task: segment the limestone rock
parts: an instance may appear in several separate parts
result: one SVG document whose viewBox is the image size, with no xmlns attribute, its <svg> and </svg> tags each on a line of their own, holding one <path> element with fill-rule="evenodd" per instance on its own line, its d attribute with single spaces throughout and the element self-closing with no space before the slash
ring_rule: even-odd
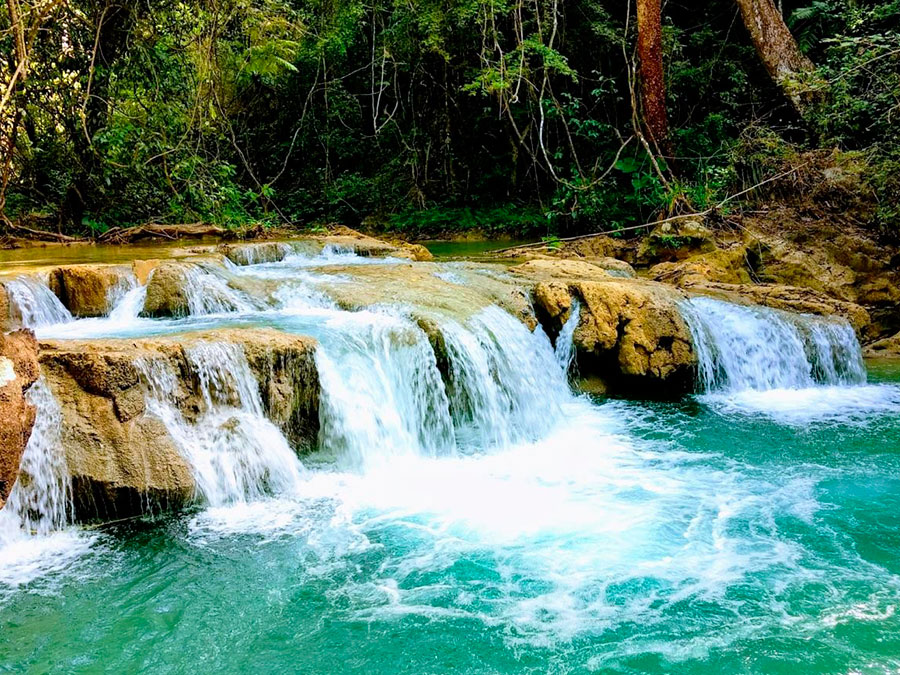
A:
<svg viewBox="0 0 900 675">
<path fill-rule="evenodd" d="M 19 327 L 13 315 L 8 293 L 4 284 L 0 281 L 0 332 L 12 330 Z"/>
<path fill-rule="evenodd" d="M 23 330 L 8 334 L 0 333 L 0 413 L 0 509 L 4 505 L 18 477 L 20 461 L 30 436 L 36 410 L 26 401 L 25 393 L 38 377 L 37 344 L 31 331 Z"/>
<path fill-rule="evenodd" d="M 512 268 L 513 273 L 533 279 L 545 280 L 558 279 L 576 280 L 581 279 L 588 280 L 611 277 L 607 270 L 593 263 L 577 259 L 534 259 Z"/>
<path fill-rule="evenodd" d="M 651 264 L 657 262 L 681 260 L 702 253 L 710 253 L 716 249 L 716 241 L 713 233 L 698 220 L 694 219 L 681 219 L 663 223 L 653 229 L 643 240 L 637 254 L 638 261 Z"/>
<path fill-rule="evenodd" d="M 864 351 L 865 356 L 871 358 L 879 357 L 886 358 L 900 358 L 900 332 L 890 337 L 881 339 L 867 346 Z"/>
<path fill-rule="evenodd" d="M 272 262 L 279 262 L 283 260 L 289 251 L 289 246 L 282 242 L 249 242 L 245 243 L 223 244 L 219 246 L 218 250 L 236 265 L 248 265 Z"/>
<path fill-rule="evenodd" d="M 634 390 L 651 382 L 657 383 L 657 391 L 677 393 L 689 387 L 696 364 L 690 333 L 678 310 L 677 302 L 683 295 L 661 284 L 637 280 L 610 279 L 589 281 L 542 281 L 535 286 L 534 299 L 538 315 L 553 335 L 557 333 L 560 327 L 570 316 L 573 297 L 581 303 L 580 319 L 574 335 L 578 367 L 582 376 L 599 378 L 616 390 Z"/>
<path fill-rule="evenodd" d="M 315 446 L 318 429 L 319 386 L 315 364 L 315 340 L 272 330 L 231 329 L 156 338 L 42 342 L 40 359 L 42 370 L 62 410 L 62 442 L 72 480 L 77 517 L 84 519 L 108 519 L 181 506 L 193 497 L 195 486 L 191 471 L 165 425 L 147 410 L 145 388 L 137 366 L 138 360 L 163 360 L 176 376 L 175 404 L 187 420 L 194 420 L 205 406 L 185 351 L 202 342 L 221 342 L 239 344 L 257 381 L 265 413 L 283 431 L 294 449 L 302 452 Z"/>
<path fill-rule="evenodd" d="M 50 274 L 50 287 L 75 317 L 94 317 L 107 315 L 111 308 L 111 302 L 115 297 L 116 292 L 128 287 L 131 275 L 128 266 L 84 264 L 86 265 L 68 265 L 57 268 Z"/>
<path fill-rule="evenodd" d="M 184 264 L 179 262 L 163 261 L 153 271 L 147 284 L 147 294 L 141 315 L 148 317 L 180 317 L 189 314 L 189 305 L 186 291 L 187 277 L 187 270 Z"/>
<path fill-rule="evenodd" d="M 736 284 L 748 284 L 752 282 L 748 269 L 748 261 L 752 256 L 745 246 L 735 246 L 728 249 L 718 249 L 711 252 L 693 256 L 678 262 L 663 262 L 652 267 L 649 271 L 650 277 L 655 280 L 683 287 L 692 284 L 710 282 Z"/>
</svg>

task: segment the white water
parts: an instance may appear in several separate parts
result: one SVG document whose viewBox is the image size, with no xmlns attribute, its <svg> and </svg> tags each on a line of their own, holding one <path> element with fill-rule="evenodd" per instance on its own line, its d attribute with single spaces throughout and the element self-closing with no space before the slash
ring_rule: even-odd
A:
<svg viewBox="0 0 900 675">
<path fill-rule="evenodd" d="M 178 408 L 179 381 L 167 362 L 160 360 L 142 360 L 138 365 L 148 389 L 148 411 L 161 419 L 192 469 L 199 494 L 206 503 L 214 506 L 236 501 L 251 500 L 274 494 L 296 494 L 302 481 L 303 467 L 281 432 L 264 415 L 257 384 L 241 348 L 233 344 L 211 342 L 195 344 L 184 352 L 205 406 L 196 420 L 188 421 Z"/>
<path fill-rule="evenodd" d="M 321 387 L 321 454 L 336 461 L 325 470 L 305 471 L 279 431 L 266 418 L 245 357 L 235 345 L 203 344 L 186 353 L 203 405 L 197 417 L 186 418 L 178 406 L 181 383 L 161 360 L 143 363 L 150 412 L 161 417 L 194 470 L 200 495 L 210 507 L 194 520 L 192 533 L 303 532 L 328 572 L 354 566 L 353 553 L 383 549 L 385 540 L 402 550 L 389 556 L 375 578 L 358 573 L 340 590 L 358 619 L 444 612 L 514 626 L 514 641 L 568 639 L 582 630 L 653 621 L 659 614 L 645 593 L 623 606 L 615 602 L 616 588 L 651 582 L 675 593 L 673 600 L 720 596 L 734 583 L 756 584 L 756 574 L 775 571 L 781 584 L 803 578 L 802 546 L 783 539 L 773 524 L 776 516 L 814 514 L 819 506 L 803 471 L 772 484 L 738 468 L 715 470 L 690 453 L 653 451 L 622 434 L 614 413 L 571 394 L 565 378 L 578 311 L 562 329 L 555 350 L 541 330 L 533 333 L 499 308 L 486 309 L 466 322 L 438 319 L 450 382 L 445 386 L 426 333 L 399 308 L 342 313 L 300 279 L 290 289 L 275 295 L 282 311 L 310 321 L 322 332 L 317 358 Z M 745 335 L 730 306 L 722 310 L 726 320 L 703 337 L 716 387 L 749 382 L 743 394 L 759 396 L 768 412 L 782 391 L 845 394 L 870 388 L 818 385 L 853 372 L 844 356 L 846 332 L 831 325 L 789 328 L 762 312 Z M 462 584 L 420 582 L 420 578 L 445 575 L 462 561 L 483 559 L 497 568 L 482 599 Z M 789 356 L 787 379 L 767 371 L 783 365 L 768 343 L 774 339 Z M 713 321 L 709 312 L 690 319 L 694 330 Z M 289 266 L 265 265 L 284 278 L 297 274 Z M 752 362 L 751 354 L 770 359 L 764 367 Z M 741 601 L 725 601 L 737 616 Z"/>
<path fill-rule="evenodd" d="M 900 410 L 900 390 L 894 386 L 866 386 L 866 371 L 859 343 L 852 328 L 845 320 L 784 312 L 763 307 L 738 305 L 705 297 L 696 297 L 682 303 L 682 313 L 692 333 L 694 348 L 697 355 L 699 388 L 706 395 L 702 398 L 729 412 L 738 413 L 765 414 L 787 423 L 798 424 L 827 419 L 850 421 L 864 419 L 866 415 Z"/>
<path fill-rule="evenodd" d="M 697 297 L 682 303 L 683 315 L 691 330 L 699 363 L 699 376 L 701 388 L 706 391 L 736 391 L 753 390 L 760 391 L 784 388 L 807 388 L 817 384 L 840 385 L 861 384 L 865 382 L 866 373 L 859 345 L 852 328 L 843 320 L 788 313 L 762 307 L 737 305 L 709 298 Z"/>
<path fill-rule="evenodd" d="M 34 328 L 67 322 L 71 322 L 73 318 L 71 314 L 51 290 L 45 282 L 31 276 L 21 275 L 12 280 L 5 282 L 6 287 L 12 306 L 21 318 L 23 326 L 30 328 Z"/>
<path fill-rule="evenodd" d="M 187 279 L 184 287 L 190 315 L 218 314 L 230 312 L 249 312 L 259 308 L 259 305 L 243 293 L 228 286 L 227 281 L 218 275 L 195 266 L 189 266 L 185 272 Z"/>
<path fill-rule="evenodd" d="M 36 421 L 21 460 L 19 477 L 4 508 L 0 512 L 0 587 L 17 587 L 49 573 L 67 569 L 90 548 L 94 538 L 72 529 L 65 529 L 72 516 L 71 486 L 60 438 L 62 412 L 45 380 L 41 376 L 27 393 L 27 400 L 36 407 Z"/>
<path fill-rule="evenodd" d="M 316 356 L 321 388 L 319 445 L 323 451 L 335 457 L 343 467 L 358 469 L 402 455 L 441 455 L 453 450 L 453 442 L 449 406 L 435 356 L 424 332 L 412 321 L 396 313 L 368 311 L 355 313 L 333 312 L 326 325 L 336 332 L 332 339 L 318 348 Z"/>
<path fill-rule="evenodd" d="M 570 397 L 564 372 L 549 340 L 539 327 L 533 334 L 521 322 L 497 307 L 490 307 L 474 315 L 465 326 L 449 321 L 440 326 L 449 362 L 449 395 L 454 422 L 461 447 L 469 450 L 501 447 L 516 442 L 536 439 L 546 431 L 548 421 L 559 417 L 561 403 Z"/>
<path fill-rule="evenodd" d="M 573 299 L 569 317 L 564 324 L 557 338 L 555 349 L 557 360 L 564 373 L 568 373 L 572 366 L 575 356 L 574 342 L 573 340 L 575 331 L 579 325 L 581 304 L 577 299 Z"/>
</svg>

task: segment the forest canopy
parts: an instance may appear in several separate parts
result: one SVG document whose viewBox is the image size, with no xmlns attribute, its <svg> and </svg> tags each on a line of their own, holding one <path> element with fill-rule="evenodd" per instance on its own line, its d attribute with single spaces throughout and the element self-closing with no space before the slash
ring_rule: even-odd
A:
<svg viewBox="0 0 900 675">
<path fill-rule="evenodd" d="M 771 176 L 806 149 L 832 147 L 861 161 L 878 206 L 871 225 L 894 234 L 900 206 L 900 0 L 760 0 L 633 3 L 616 0 L 334 0 L 3 0 L 0 10 L 0 142 L 2 150 L 0 209 L 4 222 L 36 223 L 62 232 L 86 233 L 146 222 L 209 222 L 224 225 L 337 222 L 427 233 L 473 228 L 529 234 L 615 231 L 681 208 L 705 210 Z M 760 50 L 759 38 L 745 28 L 747 13 L 770 9 L 784 25 L 803 76 L 783 76 Z M 644 32 L 648 8 L 657 18 L 659 36 Z M 652 110 L 666 117 L 664 131 L 653 132 Z"/>
</svg>

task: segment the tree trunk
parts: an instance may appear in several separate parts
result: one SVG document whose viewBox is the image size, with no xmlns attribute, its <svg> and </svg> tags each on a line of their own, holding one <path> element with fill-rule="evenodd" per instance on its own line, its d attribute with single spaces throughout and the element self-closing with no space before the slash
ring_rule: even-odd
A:
<svg viewBox="0 0 900 675">
<path fill-rule="evenodd" d="M 663 69 L 661 14 L 661 0 L 637 0 L 637 24 L 638 28 L 637 47 L 639 62 L 640 97 L 644 123 L 651 140 L 659 150 L 667 147 L 668 125 L 666 107 L 666 93 Z"/>
<path fill-rule="evenodd" d="M 798 113 L 803 116 L 813 99 L 808 88 L 804 88 L 803 81 L 814 72 L 815 66 L 800 50 L 773 0 L 736 0 L 742 15 L 743 21 L 760 58 L 772 79 L 781 89 Z"/>
</svg>

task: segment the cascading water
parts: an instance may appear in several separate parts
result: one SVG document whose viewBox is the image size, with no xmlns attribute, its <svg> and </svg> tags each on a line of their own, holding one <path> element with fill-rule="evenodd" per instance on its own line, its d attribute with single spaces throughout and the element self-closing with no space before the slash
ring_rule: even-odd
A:
<svg viewBox="0 0 900 675">
<path fill-rule="evenodd" d="M 71 488 L 60 436 L 62 412 L 46 381 L 41 377 L 32 386 L 26 394 L 27 401 L 36 408 L 35 424 L 21 460 L 19 477 L 0 516 L 6 523 L 0 529 L 0 546 L 5 538 L 30 534 L 45 535 L 62 528 L 69 522 L 72 512 Z"/>
<path fill-rule="evenodd" d="M 423 330 L 410 320 L 396 314 L 369 311 L 354 313 L 337 313 L 328 323 L 335 332 L 334 338 L 317 350 L 317 363 L 321 387 L 319 444 L 322 450 L 336 457 L 343 465 L 358 469 L 397 455 L 439 455 L 452 451 L 453 443 L 449 406 L 434 353 Z"/>
<path fill-rule="evenodd" d="M 187 421 L 178 408 L 178 380 L 166 361 L 147 358 L 137 363 L 148 390 L 147 399 L 148 411 L 162 420 L 192 469 L 199 493 L 208 504 L 215 506 L 237 501 L 257 499 L 267 495 L 296 493 L 302 480 L 303 467 L 282 433 L 265 416 L 257 384 L 241 348 L 233 344 L 211 342 L 197 344 L 185 350 L 189 366 L 197 380 L 199 393 L 203 401 L 203 411 L 195 421 Z"/>
<path fill-rule="evenodd" d="M 565 322 L 557 338 L 555 349 L 557 360 L 564 373 L 568 373 L 571 368 L 575 357 L 574 338 L 574 334 L 579 324 L 580 318 L 580 303 L 577 299 L 573 299 L 569 317 Z"/>
<path fill-rule="evenodd" d="M 520 322 L 498 307 L 489 307 L 470 318 L 464 326 L 455 322 L 446 322 L 440 326 L 446 348 L 449 365 L 449 397 L 457 436 L 463 448 L 494 447 L 540 437 L 560 415 L 560 406 L 570 395 L 561 361 L 546 335 L 538 327 L 533 334 Z M 561 336 L 560 348 L 563 353 L 570 350 L 571 335 Z"/>
<path fill-rule="evenodd" d="M 34 328 L 73 321 L 72 315 L 45 283 L 38 279 L 30 276 L 21 275 L 5 283 L 8 294 L 15 311 L 20 315 L 23 325 L 29 328 Z"/>
<path fill-rule="evenodd" d="M 818 384 L 835 385 L 861 384 L 865 382 L 866 373 L 858 341 L 851 327 L 845 321 L 806 315 L 790 314 L 762 307 L 737 305 L 709 298 L 696 297 L 682 303 L 683 315 L 691 331 L 698 360 L 700 386 L 705 391 L 735 391 L 809 388 Z"/>
</svg>

